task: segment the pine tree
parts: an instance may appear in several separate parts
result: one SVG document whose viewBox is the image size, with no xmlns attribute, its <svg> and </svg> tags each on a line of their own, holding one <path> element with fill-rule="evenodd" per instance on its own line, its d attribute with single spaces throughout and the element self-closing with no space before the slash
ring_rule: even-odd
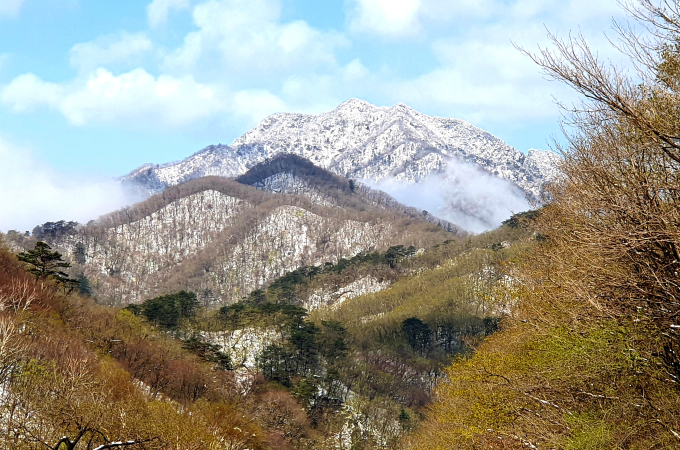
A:
<svg viewBox="0 0 680 450">
<path fill-rule="evenodd" d="M 431 342 L 431 330 L 428 325 L 418 318 L 412 316 L 411 318 L 405 319 L 402 324 L 402 331 L 405 335 L 410 346 L 416 351 L 424 355 Z"/>
<path fill-rule="evenodd" d="M 86 263 L 86 251 L 85 247 L 83 243 L 80 242 L 76 244 L 75 248 L 74 255 L 76 262 L 77 263 L 82 265 Z"/>
<path fill-rule="evenodd" d="M 71 264 L 64 261 L 60 253 L 52 250 L 50 246 L 44 242 L 40 241 L 35 244 L 34 249 L 27 252 L 18 253 L 17 258 L 21 261 L 29 265 L 28 271 L 36 276 L 37 279 L 45 280 L 50 277 L 63 284 L 67 284 L 73 282 L 63 270 L 71 267 Z"/>
<path fill-rule="evenodd" d="M 77 287 L 81 295 L 89 297 L 93 296 L 92 295 L 92 289 L 88 278 L 83 274 L 82 274 L 74 281 L 76 281 L 78 285 Z"/>
</svg>

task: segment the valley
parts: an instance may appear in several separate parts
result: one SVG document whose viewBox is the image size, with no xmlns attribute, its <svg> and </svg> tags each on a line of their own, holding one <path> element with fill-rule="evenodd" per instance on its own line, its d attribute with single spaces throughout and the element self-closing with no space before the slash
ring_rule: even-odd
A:
<svg viewBox="0 0 680 450">
<path fill-rule="evenodd" d="M 263 429 L 247 445 L 340 449 L 367 448 L 394 448 L 420 423 L 437 385 L 447 379 L 443 368 L 454 358 L 469 355 L 476 342 L 493 333 L 512 302 L 506 291 L 513 285 L 503 266 L 532 238 L 528 227 L 507 226 L 476 236 L 433 214 L 402 204 L 384 192 L 330 172 L 297 155 L 283 154 L 263 161 L 235 179 L 207 175 L 170 186 L 142 202 L 107 215 L 85 225 L 63 221 L 38 225 L 30 236 L 10 232 L 2 238 L 16 254 L 28 254 L 39 239 L 49 245 L 68 261 L 70 281 L 49 295 L 62 300 L 40 307 L 64 321 L 49 333 L 62 333 L 87 352 L 107 351 L 116 363 L 129 372 L 142 401 L 180 404 L 183 411 L 200 415 L 224 402 L 237 406 Z M 288 408 L 298 407 L 294 423 L 276 418 Z M 26 324 L 40 323 L 42 314 L 28 316 Z M 211 375 L 216 382 L 204 384 Z M 95 358 L 91 364 L 106 364 Z"/>
<path fill-rule="evenodd" d="M 361 0 L 322 1 L 146 0 L 127 2 L 45 2 L 0 0 L 0 73 L 0 450 L 668 450 L 680 448 L 680 18 L 680 0 L 608 2 L 461 2 Z"/>
<path fill-rule="evenodd" d="M 423 249 L 398 245 L 381 250 L 361 251 L 352 256 L 321 264 L 301 266 L 252 291 L 237 302 L 223 301 L 218 309 L 194 293 L 165 294 L 121 309 L 94 305 L 90 299 L 68 296 L 67 303 L 41 304 L 36 316 L 27 316 L 27 327 L 42 326 L 50 336 L 57 332 L 88 353 L 92 365 L 103 349 L 131 375 L 131 381 L 141 387 L 143 401 L 182 405 L 179 415 L 190 413 L 200 421 L 213 408 L 226 401 L 263 428 L 241 442 L 234 433 L 227 440 L 240 448 L 339 448 L 395 448 L 408 433 L 418 425 L 438 383 L 446 379 L 443 368 L 455 355 L 467 355 L 475 343 L 497 329 L 499 319 L 512 300 L 502 293 L 507 286 L 503 265 L 521 251 L 523 239 L 530 236 L 528 229 L 505 226 L 495 232 L 473 237 L 456 236 Z M 41 310 L 60 317 L 59 323 L 48 325 Z M 47 288 L 40 301 L 60 293 Z M 10 256 L 2 270 L 13 270 Z M 139 424 L 140 436 L 152 431 Z M 305 411 L 291 416 L 290 407 Z M 497 299 L 485 295 L 498 289 Z"/>
<path fill-rule="evenodd" d="M 38 225 L 29 235 L 12 231 L 2 236 L 5 271 L 15 280 L 25 278 L 11 253 L 26 261 L 62 261 L 69 274 L 23 281 L 39 292 L 39 307 L 32 313 L 15 317 L 27 327 L 43 327 L 48 340 L 58 334 L 83 355 L 102 383 L 107 383 L 104 368 L 112 364 L 130 376 L 119 384 L 128 390 L 132 404 L 119 407 L 139 413 L 160 404 L 173 410 L 129 429 L 140 446 L 154 438 L 162 449 L 166 438 L 152 431 L 188 416 L 195 433 L 216 432 L 229 448 L 332 449 L 400 448 L 421 424 L 440 384 L 450 380 L 445 368 L 456 358 L 468 358 L 480 342 L 497 331 L 503 317 L 513 310 L 516 283 L 511 262 L 536 242 L 531 216 L 499 212 L 507 220 L 494 230 L 477 235 L 425 208 L 403 204 L 375 184 L 388 179 L 405 188 L 428 189 L 434 181 L 447 185 L 447 164 L 465 166 L 507 184 L 490 184 L 527 200 L 540 198 L 544 184 L 556 174 L 550 154 L 534 151 L 524 156 L 493 136 L 459 120 L 427 117 L 403 105 L 383 109 L 352 99 L 330 112 L 319 116 L 282 114 L 271 116 L 230 146 L 211 146 L 178 163 L 142 167 L 119 181 L 128 189 L 146 194 L 147 199 L 83 224 L 65 220 Z M 51 343 L 26 342 L 26 357 L 68 365 Z M 457 205 L 469 211 L 487 211 L 493 207 L 480 197 Z M 16 425 L 49 442 L 33 422 L 17 420 Z M 13 298 L 28 309 L 33 297 L 18 293 Z M 68 414 L 56 411 L 51 417 L 75 427 Z M 29 410 L 36 407 L 31 396 L 18 398 Z M 85 395 L 77 384 L 67 395 Z M 39 357 L 42 345 L 56 353 Z M 99 434 L 97 426 L 80 432 Z M 241 436 L 249 422 L 250 436 Z M 224 429 L 233 422 L 236 433 Z"/>
</svg>

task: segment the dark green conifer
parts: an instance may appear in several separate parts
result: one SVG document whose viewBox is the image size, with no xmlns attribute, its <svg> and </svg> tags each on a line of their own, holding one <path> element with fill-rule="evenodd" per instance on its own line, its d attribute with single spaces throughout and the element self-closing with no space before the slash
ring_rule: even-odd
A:
<svg viewBox="0 0 680 450">
<path fill-rule="evenodd" d="M 68 278 L 68 274 L 61 270 L 71 267 L 70 263 L 65 262 L 59 252 L 53 251 L 49 245 L 44 242 L 40 241 L 35 244 L 34 249 L 27 252 L 21 252 L 16 256 L 19 260 L 29 265 L 27 269 L 29 272 L 35 275 L 37 279 L 45 280 L 50 277 L 54 279 L 58 282 L 64 284 L 74 281 Z"/>
</svg>

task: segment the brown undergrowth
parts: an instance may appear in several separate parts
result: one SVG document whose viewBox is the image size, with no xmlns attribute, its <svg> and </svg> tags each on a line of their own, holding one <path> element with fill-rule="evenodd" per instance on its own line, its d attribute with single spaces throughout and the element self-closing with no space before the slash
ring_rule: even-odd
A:
<svg viewBox="0 0 680 450">
<path fill-rule="evenodd" d="M 312 429 L 300 404 L 287 392 L 279 390 L 258 379 L 245 391 L 237 386 L 232 372 L 220 370 L 183 349 L 179 342 L 142 321 L 129 312 L 97 306 L 89 299 L 64 294 L 50 281 L 42 281 L 25 272 L 14 256 L 0 246 L 0 380 L 2 400 L 0 419 L 0 448 L 24 449 L 65 448 L 76 450 L 99 448 L 161 449 L 206 449 L 325 448 L 324 438 Z"/>
</svg>

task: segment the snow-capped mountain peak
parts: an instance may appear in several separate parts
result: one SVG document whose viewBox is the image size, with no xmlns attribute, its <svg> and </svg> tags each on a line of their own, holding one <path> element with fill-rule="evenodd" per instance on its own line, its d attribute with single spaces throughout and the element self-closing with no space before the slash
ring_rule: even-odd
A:
<svg viewBox="0 0 680 450">
<path fill-rule="evenodd" d="M 419 183 L 436 174 L 446 173 L 448 168 L 461 164 L 471 164 L 518 187 L 531 199 L 539 198 L 543 183 L 556 175 L 555 165 L 559 157 L 551 152 L 536 149 L 524 154 L 487 132 L 459 119 L 426 116 L 401 103 L 388 107 L 379 107 L 358 99 L 349 99 L 331 111 L 315 115 L 292 113 L 278 113 L 268 117 L 229 145 L 212 145 L 179 162 L 156 166 L 143 166 L 124 177 L 123 181 L 137 183 L 153 194 L 167 187 L 194 178 L 210 175 L 229 177 L 239 176 L 255 165 L 279 154 L 288 153 L 299 155 L 321 167 L 343 176 L 374 184 L 390 179 L 403 184 Z"/>
</svg>

